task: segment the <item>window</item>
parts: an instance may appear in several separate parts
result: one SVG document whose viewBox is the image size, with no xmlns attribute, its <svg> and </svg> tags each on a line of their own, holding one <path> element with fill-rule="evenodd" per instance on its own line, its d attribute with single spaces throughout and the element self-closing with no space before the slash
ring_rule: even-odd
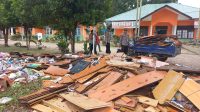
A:
<svg viewBox="0 0 200 112">
<path fill-rule="evenodd" d="M 148 36 L 148 26 L 141 26 L 140 31 L 140 36 Z"/>
<path fill-rule="evenodd" d="M 183 30 L 182 33 L 182 38 L 187 38 L 187 30 Z"/>
<path fill-rule="evenodd" d="M 194 27 L 192 26 L 178 26 L 177 29 L 177 34 L 178 38 L 187 38 L 192 39 L 194 35 Z"/>
<path fill-rule="evenodd" d="M 47 35 L 51 35 L 52 33 L 52 29 L 50 27 L 46 27 L 46 33 Z"/>
<path fill-rule="evenodd" d="M 194 33 L 193 32 L 189 32 L 188 34 L 188 38 L 193 38 L 194 37 Z"/>
<path fill-rule="evenodd" d="M 80 28 L 76 28 L 76 36 L 80 36 L 81 35 L 81 31 Z"/>
<path fill-rule="evenodd" d="M 182 37 L 182 30 L 177 30 L 177 37 L 180 38 Z"/>
</svg>

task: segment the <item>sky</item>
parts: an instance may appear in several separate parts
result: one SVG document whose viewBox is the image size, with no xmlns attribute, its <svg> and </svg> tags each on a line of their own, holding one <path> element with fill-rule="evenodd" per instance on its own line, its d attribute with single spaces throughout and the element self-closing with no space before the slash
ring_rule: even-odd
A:
<svg viewBox="0 0 200 112">
<path fill-rule="evenodd" d="M 178 0 L 179 3 L 186 5 L 200 8 L 200 0 Z"/>
</svg>

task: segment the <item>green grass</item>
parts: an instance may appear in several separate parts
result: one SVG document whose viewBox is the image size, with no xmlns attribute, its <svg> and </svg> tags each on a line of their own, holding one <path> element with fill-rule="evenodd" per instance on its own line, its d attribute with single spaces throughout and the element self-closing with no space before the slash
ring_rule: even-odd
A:
<svg viewBox="0 0 200 112">
<path fill-rule="evenodd" d="M 0 112 L 4 111 L 4 109 L 8 110 L 12 109 L 10 108 L 11 106 L 15 108 L 15 109 L 20 107 L 18 100 L 19 97 L 27 95 L 35 91 L 40 89 L 42 86 L 42 81 L 40 80 L 36 80 L 38 81 L 31 82 L 27 84 L 18 84 L 9 88 L 4 92 L 0 93 L 0 98 L 5 97 L 9 97 L 13 98 L 13 100 L 7 104 L 5 105 L 0 105 Z"/>
<path fill-rule="evenodd" d="M 33 55 L 38 54 L 45 54 L 46 53 L 51 54 L 60 53 L 58 50 L 54 49 L 45 48 L 40 50 L 41 49 L 33 48 L 29 49 L 31 50 L 27 50 L 27 48 L 19 47 L 12 46 L 8 47 L 4 47 L 3 45 L 0 45 L 0 52 L 18 52 L 22 53 L 35 54 Z"/>
</svg>

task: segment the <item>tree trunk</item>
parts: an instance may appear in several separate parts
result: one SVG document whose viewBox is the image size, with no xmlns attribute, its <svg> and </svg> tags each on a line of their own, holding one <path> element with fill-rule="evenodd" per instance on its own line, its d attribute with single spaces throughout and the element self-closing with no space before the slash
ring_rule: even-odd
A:
<svg viewBox="0 0 200 112">
<path fill-rule="evenodd" d="M 75 35 L 76 31 L 75 33 L 76 30 L 74 30 L 71 35 L 71 49 L 72 53 L 75 53 Z"/>
<path fill-rule="evenodd" d="M 30 49 L 28 37 L 28 27 L 24 26 L 24 31 L 26 40 L 26 44 L 28 51 Z"/>
<path fill-rule="evenodd" d="M 3 31 L 4 39 L 4 43 L 5 47 L 9 47 L 8 44 L 8 33 L 9 29 L 7 28 L 6 27 Z"/>
</svg>

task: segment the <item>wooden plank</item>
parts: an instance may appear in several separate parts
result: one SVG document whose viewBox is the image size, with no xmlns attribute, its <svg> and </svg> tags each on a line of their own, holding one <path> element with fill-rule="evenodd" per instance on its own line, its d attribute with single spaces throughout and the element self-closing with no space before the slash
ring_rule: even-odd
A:
<svg viewBox="0 0 200 112">
<path fill-rule="evenodd" d="M 46 70 L 44 71 L 45 73 L 57 76 L 63 76 L 67 74 L 68 72 L 69 74 L 69 71 L 65 69 L 60 68 L 56 66 L 51 66 Z"/>
<path fill-rule="evenodd" d="M 87 91 L 89 89 L 94 86 L 105 78 L 109 73 L 103 73 L 105 74 L 101 74 L 95 77 L 87 82 L 83 84 L 77 84 L 78 88 L 76 88 L 76 91 L 80 93 Z"/>
<path fill-rule="evenodd" d="M 59 95 L 62 97 L 66 100 L 73 104 L 78 106 L 79 107 L 84 108 L 82 109 L 88 110 L 100 108 L 112 106 L 108 103 L 107 103 L 97 100 L 98 99 L 89 98 L 83 95 L 75 93 L 69 92 L 71 93 L 65 94 L 63 93 Z"/>
<path fill-rule="evenodd" d="M 88 91 L 87 90 L 87 94 L 89 94 L 94 93 L 94 92 L 99 90 L 104 89 L 107 87 L 111 86 L 112 85 L 118 81 L 120 80 L 118 79 L 121 79 L 123 75 L 121 73 L 115 72 L 111 72 L 110 74 L 95 86 Z"/>
<path fill-rule="evenodd" d="M 141 65 L 134 62 L 130 62 L 118 60 L 114 60 L 110 59 L 112 60 L 107 61 L 107 64 L 110 66 L 119 67 L 123 66 L 121 67 L 128 67 L 139 68 L 140 66 Z"/>
<path fill-rule="evenodd" d="M 46 106 L 50 107 L 50 108 L 55 110 L 59 112 L 71 112 L 69 108 L 69 110 L 64 110 L 63 108 L 59 107 L 58 106 L 47 101 L 44 101 L 43 99 L 42 103 Z"/>
<path fill-rule="evenodd" d="M 31 108 L 41 112 L 60 112 L 52 109 L 52 108 L 45 106 L 41 104 L 35 104 L 37 105 L 33 105 Z"/>
<path fill-rule="evenodd" d="M 89 80 L 93 77 L 97 75 L 102 73 L 106 73 L 112 70 L 112 68 L 108 67 L 101 69 L 93 73 L 81 78 L 77 80 L 79 83 L 83 83 Z"/>
<path fill-rule="evenodd" d="M 56 97 L 54 98 L 53 98 L 49 100 L 46 101 L 48 105 L 51 105 L 55 106 L 57 109 L 57 107 L 60 108 L 61 111 L 63 111 L 63 110 L 67 112 L 71 112 L 71 110 L 68 105 L 64 102 L 62 98 Z M 49 106 L 49 107 L 50 107 L 51 106 Z"/>
<path fill-rule="evenodd" d="M 158 104 L 158 100 L 157 100 L 150 98 L 142 96 L 138 96 L 140 97 L 137 97 L 140 103 L 146 104 L 151 106 L 156 107 Z"/>
<path fill-rule="evenodd" d="M 153 107 L 149 106 L 149 107 L 145 109 L 145 112 L 159 112 Z"/>
<path fill-rule="evenodd" d="M 162 79 L 166 74 L 166 72 L 160 71 L 152 71 L 147 73 L 135 76 L 136 77 L 129 78 L 113 85 L 104 89 L 97 91 L 96 92 L 89 95 L 90 98 L 95 98 L 100 100 L 103 101 L 107 102 L 112 100 L 116 98 L 132 91 L 140 88 L 153 83 L 158 81 Z"/>
<path fill-rule="evenodd" d="M 188 79 L 185 80 L 185 81 L 179 90 L 182 94 L 188 98 L 199 110 L 200 108 L 200 100 L 199 102 L 200 96 L 200 84 L 199 84 L 193 80 L 188 78 Z"/>
<path fill-rule="evenodd" d="M 131 101 L 129 102 L 124 101 L 122 98 L 117 100 L 113 103 L 116 105 L 128 108 L 133 108 L 137 105 L 138 101 L 136 98 L 131 98 Z"/>
<path fill-rule="evenodd" d="M 167 101 L 171 100 L 176 93 L 183 83 L 185 79 L 184 76 L 184 74 L 175 72 L 176 71 L 169 71 L 165 77 L 164 78 L 153 91 L 153 94 L 155 98 L 156 99 L 158 100 L 160 104 L 162 104 L 166 101 Z"/>
<path fill-rule="evenodd" d="M 108 108 L 103 108 L 92 110 L 92 112 L 121 112 L 110 107 L 106 107 Z"/>
<path fill-rule="evenodd" d="M 132 99 L 129 98 L 125 96 L 124 96 L 120 98 L 122 99 L 120 100 L 122 100 L 127 103 L 132 102 Z"/>
<path fill-rule="evenodd" d="M 103 58 L 99 60 L 99 64 L 98 64 L 94 66 L 90 66 L 85 69 L 79 73 L 77 73 L 71 76 L 65 76 L 64 75 L 63 80 L 62 80 L 58 83 L 62 83 L 65 84 L 73 82 L 78 79 L 84 77 L 97 71 L 101 69 L 106 67 L 107 66 L 106 61 L 106 60 L 107 59 Z"/>
</svg>

